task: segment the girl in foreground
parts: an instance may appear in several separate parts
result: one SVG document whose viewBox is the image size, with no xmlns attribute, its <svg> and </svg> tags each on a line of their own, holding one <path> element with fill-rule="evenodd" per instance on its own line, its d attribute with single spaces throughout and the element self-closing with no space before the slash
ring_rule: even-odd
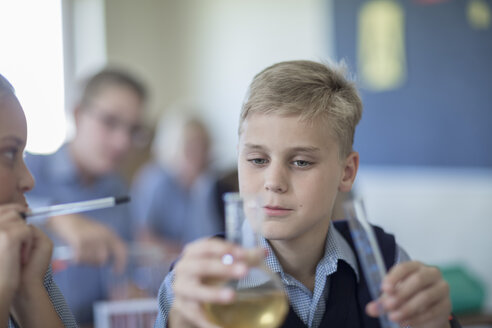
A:
<svg viewBox="0 0 492 328">
<path fill-rule="evenodd" d="M 75 321 L 58 288 L 53 281 L 52 273 L 49 265 L 53 246 L 51 241 L 40 229 L 26 223 L 21 214 L 29 209 L 23 194 L 33 188 L 34 180 L 24 163 L 23 154 L 26 143 L 27 134 L 26 119 L 24 113 L 11 84 L 0 74 L 0 256 L 0 328 L 9 327 L 77 327 Z"/>
</svg>

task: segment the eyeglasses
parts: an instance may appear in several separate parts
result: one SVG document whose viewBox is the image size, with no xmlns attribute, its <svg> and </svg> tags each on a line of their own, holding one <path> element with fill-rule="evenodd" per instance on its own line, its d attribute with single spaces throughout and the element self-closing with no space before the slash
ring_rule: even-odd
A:
<svg viewBox="0 0 492 328">
<path fill-rule="evenodd" d="M 117 131 L 123 131 L 130 137 L 132 141 L 136 146 L 143 147 L 148 143 L 149 139 L 149 132 L 144 127 L 139 124 L 132 124 L 127 122 L 116 115 L 112 114 L 108 114 L 100 111 L 88 108 L 84 111 L 91 115 L 98 120 L 99 123 L 102 124 L 107 131 L 113 133 Z"/>
</svg>

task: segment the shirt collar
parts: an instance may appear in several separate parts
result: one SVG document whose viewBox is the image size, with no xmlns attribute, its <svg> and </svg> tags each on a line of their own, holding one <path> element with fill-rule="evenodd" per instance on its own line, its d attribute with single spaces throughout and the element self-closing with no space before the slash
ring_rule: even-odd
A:
<svg viewBox="0 0 492 328">
<path fill-rule="evenodd" d="M 318 264 L 317 271 L 322 267 L 327 277 L 335 272 L 336 272 L 339 259 L 345 262 L 353 269 L 358 282 L 359 280 L 359 274 L 356 257 L 351 247 L 342 235 L 337 231 L 332 222 L 331 221 L 327 236 L 325 246 L 325 252 L 323 257 Z M 266 265 L 274 272 L 278 273 L 283 279 L 287 279 L 286 275 L 271 246 L 264 237 L 260 242 L 261 246 L 267 249 L 268 253 L 267 257 L 265 259 Z"/>
<path fill-rule="evenodd" d="M 82 182 L 79 171 L 75 163 L 70 154 L 69 144 L 65 144 L 56 152 L 52 156 L 53 161 L 49 168 L 51 168 L 50 177 L 58 182 L 82 185 Z M 117 179 L 114 178 L 118 176 L 116 173 L 109 173 L 98 177 L 93 183 L 91 189 L 104 190 L 109 190 L 113 189 Z"/>
</svg>

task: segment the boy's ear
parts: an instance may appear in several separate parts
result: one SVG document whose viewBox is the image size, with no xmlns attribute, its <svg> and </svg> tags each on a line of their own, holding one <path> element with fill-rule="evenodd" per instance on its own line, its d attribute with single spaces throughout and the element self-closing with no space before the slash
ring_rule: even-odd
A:
<svg viewBox="0 0 492 328">
<path fill-rule="evenodd" d="M 344 192 L 348 192 L 350 191 L 355 180 L 359 165 L 359 154 L 353 150 L 346 158 L 343 163 L 343 170 L 342 175 L 339 186 L 339 191 Z"/>
<path fill-rule="evenodd" d="M 73 112 L 74 123 L 77 128 L 78 126 L 82 109 L 80 105 L 78 105 L 74 107 Z"/>
</svg>

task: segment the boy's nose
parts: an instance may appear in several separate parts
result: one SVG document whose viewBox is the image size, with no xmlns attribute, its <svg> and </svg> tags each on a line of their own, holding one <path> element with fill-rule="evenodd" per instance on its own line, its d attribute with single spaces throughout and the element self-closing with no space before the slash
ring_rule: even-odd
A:
<svg viewBox="0 0 492 328">
<path fill-rule="evenodd" d="M 265 178 L 265 182 L 264 186 L 267 191 L 271 191 L 277 193 L 282 193 L 286 192 L 288 188 L 288 184 L 286 180 L 285 171 L 284 173 L 282 168 L 277 165 L 272 164 L 267 170 Z"/>
<path fill-rule="evenodd" d="M 125 153 L 127 151 L 131 148 L 132 140 L 131 134 L 128 132 L 122 129 L 114 131 L 113 130 L 113 134 L 111 137 L 111 143 L 113 150 L 121 153 Z"/>
</svg>

